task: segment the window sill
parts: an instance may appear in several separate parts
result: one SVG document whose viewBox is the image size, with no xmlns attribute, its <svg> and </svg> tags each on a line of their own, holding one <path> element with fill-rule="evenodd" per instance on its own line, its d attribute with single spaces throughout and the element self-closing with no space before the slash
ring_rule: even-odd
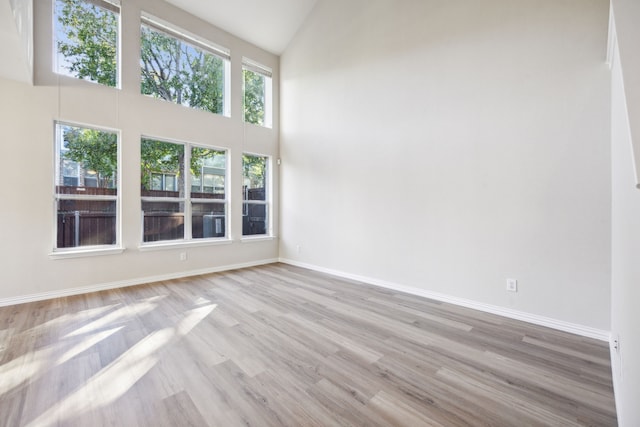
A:
<svg viewBox="0 0 640 427">
<path fill-rule="evenodd" d="M 78 249 L 71 250 L 67 250 L 55 251 L 49 254 L 50 258 L 55 260 L 64 259 L 80 258 L 87 257 L 99 256 L 114 255 L 120 254 L 124 252 L 125 248 L 119 247 L 112 248 L 104 248 L 88 249 L 76 250 Z"/>
<path fill-rule="evenodd" d="M 259 235 L 261 236 L 257 236 L 253 237 L 251 236 L 246 236 L 241 238 L 241 243 L 251 243 L 265 241 L 271 241 L 275 239 L 275 237 L 274 236 L 266 235 Z"/>
<path fill-rule="evenodd" d="M 232 244 L 232 241 L 228 239 L 220 239 L 220 240 L 176 241 L 142 244 L 137 248 L 141 251 L 148 251 L 167 250 L 183 248 L 194 247 L 225 245 Z"/>
</svg>

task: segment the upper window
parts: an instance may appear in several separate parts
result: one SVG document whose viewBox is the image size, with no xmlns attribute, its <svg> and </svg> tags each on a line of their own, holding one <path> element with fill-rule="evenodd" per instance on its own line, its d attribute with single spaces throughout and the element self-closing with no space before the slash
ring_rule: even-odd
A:
<svg viewBox="0 0 640 427">
<path fill-rule="evenodd" d="M 250 123 L 266 127 L 272 127 L 272 73 L 270 69 L 252 61 L 244 58 L 243 63 L 244 106 L 244 121 Z"/>
<path fill-rule="evenodd" d="M 144 138 L 141 142 L 141 168 L 143 227 L 143 242 L 149 242 L 211 238 L 226 237 L 226 216 L 227 209 L 225 185 L 226 181 L 226 152 L 221 150 Z"/>
<path fill-rule="evenodd" d="M 55 71 L 58 73 L 114 87 L 118 85 L 118 42 L 119 20 L 119 2 L 114 0 L 55 0 L 54 6 L 55 56 Z"/>
<path fill-rule="evenodd" d="M 268 214 L 269 210 L 267 187 L 268 157 L 245 154 L 243 156 L 243 234 L 244 236 L 269 234 L 269 218 Z"/>
<path fill-rule="evenodd" d="M 230 111 L 228 99 L 229 85 L 229 52 L 172 27 L 156 18 L 143 15 L 141 31 L 141 92 L 146 95 L 194 108 L 228 116 Z"/>
<path fill-rule="evenodd" d="M 57 235 L 56 249 L 91 246 L 118 245 L 118 219 L 117 215 L 118 191 L 118 137 L 116 132 L 56 123 L 56 139 L 55 143 L 56 163 L 55 191 Z"/>
</svg>

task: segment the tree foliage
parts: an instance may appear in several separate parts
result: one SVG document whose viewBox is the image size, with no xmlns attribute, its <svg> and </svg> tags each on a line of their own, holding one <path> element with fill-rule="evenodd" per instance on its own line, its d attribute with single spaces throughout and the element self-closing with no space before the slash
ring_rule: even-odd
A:
<svg viewBox="0 0 640 427">
<path fill-rule="evenodd" d="M 245 185 L 248 185 L 248 188 L 259 188 L 264 187 L 266 178 L 266 157 L 255 156 L 244 154 L 243 157 L 243 175 L 248 182 L 245 181 Z"/>
<path fill-rule="evenodd" d="M 203 51 L 164 33 L 143 25 L 141 29 L 141 44 L 140 61 L 142 93 L 176 103 L 216 113 L 224 112 L 224 61 L 211 53 Z M 56 0 L 57 38 L 57 49 L 62 58 L 58 63 L 74 76 L 115 87 L 117 76 L 117 39 L 118 15 L 83 0 Z M 143 188 L 150 188 L 151 172 L 184 171 L 184 145 L 146 139 L 142 141 L 141 158 L 141 175 Z M 117 162 L 117 144 L 105 145 L 99 134 L 88 130 L 80 136 L 70 136 L 72 149 L 69 158 L 81 162 L 85 159 L 92 159 L 90 168 L 104 177 L 113 175 Z M 244 103 L 244 118 L 249 123 L 264 124 L 264 76 L 245 70 L 244 75 L 245 94 Z M 265 166 L 259 157 L 245 156 L 245 172 L 251 175 L 253 181 L 264 175 Z M 199 176 L 203 159 L 210 155 L 215 150 L 194 150 L 191 160 L 190 169 L 194 176 Z M 184 192 L 184 179 L 181 179 L 181 192 Z"/>
<path fill-rule="evenodd" d="M 258 125 L 264 125 L 265 103 L 265 77 L 250 70 L 243 70 L 244 86 L 244 120 L 246 122 Z"/>
<path fill-rule="evenodd" d="M 63 133 L 64 146 L 66 150 L 64 156 L 68 159 L 72 160 L 79 164 L 86 171 L 95 171 L 97 175 L 99 187 L 109 187 L 115 182 L 117 174 L 117 135 L 114 133 L 101 131 L 93 129 L 70 127 L 66 127 Z"/>
<path fill-rule="evenodd" d="M 143 138 L 141 142 L 141 185 L 144 190 L 151 190 L 151 175 L 153 172 L 162 173 L 170 173 L 175 174 L 180 177 L 179 181 L 182 181 L 180 172 L 181 166 L 184 162 L 184 147 L 183 145 Z M 183 187 L 183 184 L 178 187 Z"/>
<path fill-rule="evenodd" d="M 141 184 L 143 190 L 151 190 L 151 179 L 152 173 L 162 173 L 175 174 L 178 178 L 178 191 L 181 197 L 185 194 L 183 173 L 185 162 L 185 145 L 151 139 L 143 138 L 141 144 Z M 202 168 L 206 159 L 215 156 L 224 155 L 224 152 L 212 149 L 201 147 L 193 147 L 190 154 L 189 172 L 195 177 L 200 177 L 202 173 Z"/>
<path fill-rule="evenodd" d="M 117 66 L 117 36 L 118 20 L 115 14 L 99 7 L 82 1 L 66 0 L 56 0 L 56 8 L 58 24 L 57 50 L 63 56 L 61 61 L 59 57 L 59 67 L 64 68 L 71 74 L 79 78 L 93 81 L 110 86 L 116 86 Z"/>
<path fill-rule="evenodd" d="M 141 55 L 142 93 L 180 104 L 220 114 L 224 111 L 224 61 L 212 54 L 196 48 L 182 41 L 143 25 L 141 33 Z"/>
</svg>

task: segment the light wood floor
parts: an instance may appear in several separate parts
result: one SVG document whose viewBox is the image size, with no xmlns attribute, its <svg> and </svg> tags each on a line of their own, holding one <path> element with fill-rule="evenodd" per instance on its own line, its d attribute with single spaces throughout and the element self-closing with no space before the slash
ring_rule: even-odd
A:
<svg viewBox="0 0 640 427">
<path fill-rule="evenodd" d="M 0 425 L 7 426 L 317 426 L 525 426 L 616 426 L 608 347 L 604 343 L 528 324 L 280 264 L 266 266 L 28 304 L 0 308 Z"/>
</svg>

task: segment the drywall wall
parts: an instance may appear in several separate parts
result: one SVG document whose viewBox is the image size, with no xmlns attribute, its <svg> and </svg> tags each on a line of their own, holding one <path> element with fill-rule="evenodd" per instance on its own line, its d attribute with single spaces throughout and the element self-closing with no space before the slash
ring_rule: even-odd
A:
<svg viewBox="0 0 640 427">
<path fill-rule="evenodd" d="M 640 40 L 640 27 L 637 22 L 640 17 L 640 3 L 636 0 L 611 0 L 611 6 L 615 19 L 617 43 L 621 61 L 625 95 L 627 109 L 630 117 L 640 117 L 640 55 L 638 55 L 638 40 Z M 636 165 L 640 165 L 640 120 L 631 120 L 629 125 L 632 136 L 632 142 L 634 161 Z M 640 170 L 635 169 L 635 178 L 636 184 L 640 189 Z"/>
<path fill-rule="evenodd" d="M 640 313 L 637 308 L 640 301 L 640 264 L 639 260 L 640 248 L 640 189 L 636 188 L 636 172 L 638 167 L 633 154 L 632 134 L 630 123 L 640 121 L 637 115 L 631 115 L 627 105 L 626 77 L 621 60 L 628 58 L 627 62 L 640 59 L 639 53 L 628 50 L 625 57 L 618 48 L 616 30 L 612 34 L 612 125 L 612 167 L 613 171 L 612 218 L 612 338 L 618 342 L 618 349 L 612 347 L 612 363 L 618 418 L 621 427 L 640 425 L 640 408 L 637 403 L 640 392 L 640 335 L 638 331 L 640 324 Z M 618 11 L 614 6 L 615 25 L 617 29 Z M 635 17 L 640 20 L 640 9 Z"/>
<path fill-rule="evenodd" d="M 0 0 L 0 41 L 0 57 L 2 61 L 0 68 L 0 77 L 21 81 L 27 83 L 32 83 L 33 79 L 33 29 L 32 0 Z"/>
<path fill-rule="evenodd" d="M 130 283 L 150 277 L 170 277 L 227 266 L 257 263 L 278 258 L 278 245 L 276 239 L 241 242 L 241 197 L 234 197 L 242 194 L 241 159 L 244 151 L 278 157 L 278 58 L 209 25 L 165 3 L 148 0 L 122 1 L 122 89 L 109 88 L 52 73 L 51 2 L 36 2 L 35 15 L 35 86 L 0 78 L 0 112 L 4 126 L 0 153 L 3 163 L 0 173 L 2 180 L 2 219 L 0 223 L 0 302 L 31 295 L 49 295 L 71 289 L 107 284 Z M 232 242 L 222 245 L 174 247 L 162 250 L 140 251 L 141 217 L 139 162 L 141 135 L 150 136 L 223 148 L 229 151 L 228 191 L 231 195 L 230 230 Z M 121 131 L 121 207 L 123 254 L 67 259 L 50 259 L 54 243 L 54 120 L 111 128 Z M 139 54 L 139 16 L 143 10 L 231 50 L 231 118 L 225 117 L 172 104 L 140 95 Z M 243 55 L 274 69 L 274 129 L 268 129 L 244 124 L 242 118 L 242 81 L 241 64 Z M 272 168 L 274 214 L 277 218 L 278 168 Z M 180 252 L 187 252 L 187 261 L 179 261 Z"/>
<path fill-rule="evenodd" d="M 434 292 L 608 331 L 610 327 L 610 166 L 609 73 L 605 63 L 609 3 L 603 0 L 542 0 L 532 1 L 484 0 L 479 2 L 430 0 L 321 0 L 281 58 L 281 233 L 280 255 L 283 259 Z M 518 293 L 505 292 L 505 278 L 518 278 Z"/>
</svg>

